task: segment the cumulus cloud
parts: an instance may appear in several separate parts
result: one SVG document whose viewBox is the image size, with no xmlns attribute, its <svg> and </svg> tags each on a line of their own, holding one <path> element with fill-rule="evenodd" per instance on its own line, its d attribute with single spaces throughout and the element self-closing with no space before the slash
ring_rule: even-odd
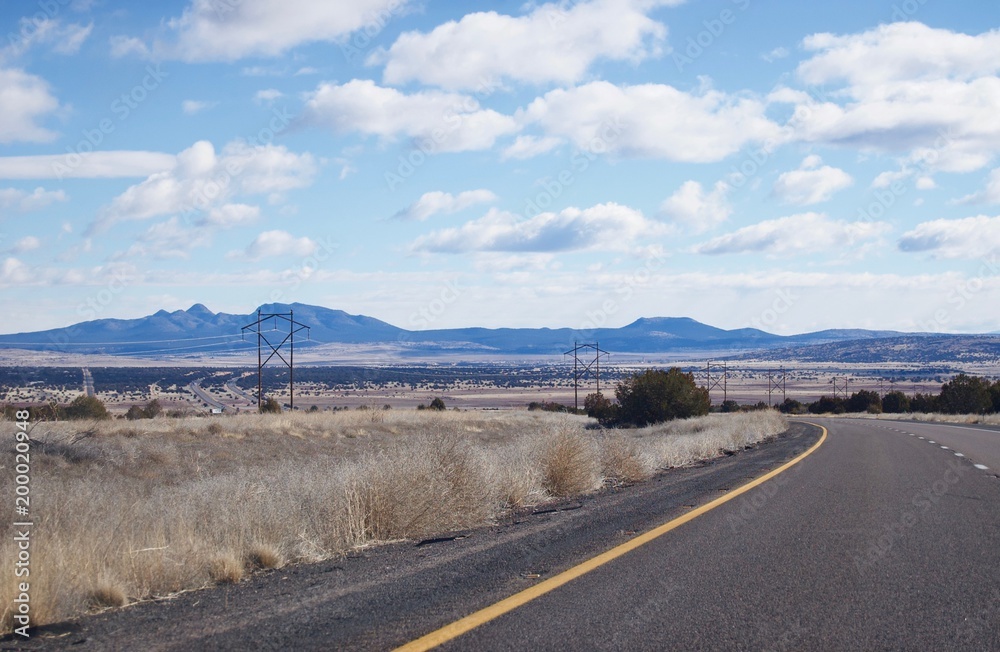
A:
<svg viewBox="0 0 1000 652">
<path fill-rule="evenodd" d="M 27 236 L 18 240 L 10 251 L 10 253 L 17 254 L 36 250 L 41 247 L 41 240 L 34 236 Z"/>
<path fill-rule="evenodd" d="M 9 45 L 2 50 L 2 54 L 11 57 L 20 56 L 33 47 L 41 45 L 50 46 L 55 53 L 70 55 L 76 54 L 93 30 L 93 22 L 85 25 L 75 23 L 67 24 L 56 18 L 45 18 L 38 16 L 20 18 L 18 31 L 8 34 Z"/>
<path fill-rule="evenodd" d="M 252 146 L 242 141 L 228 143 L 219 154 L 209 141 L 200 141 L 176 155 L 176 165 L 170 170 L 153 174 L 139 184 L 133 185 L 102 209 L 91 230 L 99 231 L 123 220 L 139 220 L 195 210 L 207 210 L 223 206 L 235 197 L 262 194 L 276 195 L 292 189 L 305 187 L 311 184 L 316 172 L 316 163 L 310 154 L 295 154 L 283 146 L 265 145 Z"/>
<path fill-rule="evenodd" d="M 798 170 L 782 173 L 774 185 L 773 192 L 781 200 L 786 203 L 804 206 L 828 201 L 837 192 L 853 185 L 853 179 L 846 171 L 823 164 L 820 157 L 813 155 L 804 159 Z"/>
<path fill-rule="evenodd" d="M 254 99 L 258 104 L 262 104 L 269 103 L 284 96 L 284 93 L 276 89 L 266 89 L 260 90 L 255 94 Z"/>
<path fill-rule="evenodd" d="M 250 56 L 278 56 L 301 44 L 320 41 L 333 42 L 367 25 L 376 24 L 380 17 L 407 4 L 406 0 L 353 0 L 349 2 L 317 2 L 310 0 L 242 0 L 238 2 L 219 2 L 211 0 L 193 0 L 180 17 L 167 21 L 168 38 L 156 41 L 152 49 L 158 55 L 190 61 L 231 61 Z"/>
<path fill-rule="evenodd" d="M 207 229 L 189 226 L 185 225 L 176 215 L 167 220 L 150 226 L 137 238 L 135 242 L 125 253 L 124 257 L 149 257 L 157 259 L 189 258 L 191 249 L 208 246 L 211 242 L 211 232 Z"/>
<path fill-rule="evenodd" d="M 968 35 L 913 22 L 884 25 L 862 33 L 844 35 L 816 34 L 804 39 L 802 47 L 814 55 L 799 65 L 796 76 L 807 85 L 829 89 L 825 96 L 818 98 L 784 89 L 772 95 L 772 100 L 796 104 L 795 114 L 788 126 L 794 139 L 906 154 L 910 162 L 934 169 L 957 172 L 971 171 L 986 166 L 1000 148 L 1000 124 L 995 119 L 995 108 L 1000 100 L 1000 56 L 1000 30 Z"/>
<path fill-rule="evenodd" d="M 492 192 L 485 189 L 464 191 L 456 195 L 440 191 L 434 191 L 425 193 L 416 201 L 408 207 L 394 215 L 395 219 L 411 221 L 423 221 L 436 214 L 450 214 L 460 211 L 477 204 L 495 202 L 499 198 Z"/>
<path fill-rule="evenodd" d="M 994 217 L 981 215 L 960 219 L 939 219 L 919 224 L 916 228 L 903 234 L 898 243 L 898 248 L 904 252 L 927 252 L 937 258 L 948 259 L 971 259 L 989 255 L 1000 250 L 1000 216 Z"/>
<path fill-rule="evenodd" d="M 535 100 L 523 111 L 522 120 L 538 124 L 550 135 L 566 138 L 580 148 L 597 153 L 607 152 L 623 156 L 657 158 L 683 162 L 716 162 L 738 151 L 749 143 L 759 143 L 780 137 L 780 128 L 765 116 L 765 103 L 751 97 L 730 95 L 706 87 L 692 94 L 663 84 L 650 84 L 618 86 L 605 81 L 597 81 L 573 88 L 554 90 Z"/>
<path fill-rule="evenodd" d="M 570 84 L 581 80 L 596 60 L 605 60 L 638 62 L 661 54 L 667 30 L 665 26 L 646 15 L 655 6 L 680 4 L 683 0 L 590 0 L 571 5 L 550 3 L 534 7 L 524 16 L 503 15 L 493 11 L 470 13 L 458 21 L 448 21 L 428 33 L 408 32 L 401 34 L 388 50 L 377 50 L 368 59 L 369 64 L 384 64 L 383 82 L 390 84 L 401 84 L 415 81 L 448 89 L 477 89 L 507 80 L 540 84 L 547 83 Z"/>
<path fill-rule="evenodd" d="M 187 100 L 182 101 L 182 111 L 188 115 L 193 115 L 202 112 L 215 106 L 219 103 L 215 101 Z"/>
<path fill-rule="evenodd" d="M 391 88 L 380 87 L 370 80 L 353 80 L 344 84 L 323 83 L 308 97 L 305 114 L 309 121 L 331 127 L 341 133 L 358 132 L 390 140 L 402 136 L 418 139 L 423 150 L 438 152 L 453 152 L 490 149 L 498 137 L 516 132 L 519 128 L 514 119 L 491 110 L 482 108 L 472 96 L 436 91 L 423 91 L 407 94 Z"/>
<path fill-rule="evenodd" d="M 987 180 L 985 188 L 980 191 L 966 196 L 957 201 L 958 203 L 969 204 L 987 203 L 992 204 L 1000 203 L 1000 167 L 992 170 Z"/>
<path fill-rule="evenodd" d="M 3 118 L 0 122 L 0 143 L 6 144 L 16 142 L 48 142 L 56 139 L 56 133 L 40 125 L 39 122 L 60 109 L 60 104 L 52 94 L 48 83 L 40 77 L 26 73 L 22 70 L 10 68 L 0 68 L 0 114 Z"/>
<path fill-rule="evenodd" d="M 468 222 L 460 227 L 443 229 L 418 238 L 410 247 L 415 251 L 442 253 L 488 252 L 536 253 L 590 250 L 626 250 L 638 240 L 663 234 L 666 230 L 663 224 L 648 219 L 639 211 L 614 203 L 604 203 L 586 209 L 568 208 L 556 213 L 552 212 L 542 213 L 527 219 L 509 212 L 492 209 L 482 218 Z"/>
<path fill-rule="evenodd" d="M 286 256 L 296 256 L 303 257 L 312 255 L 318 250 L 318 246 L 312 239 L 305 237 L 297 238 L 286 231 L 272 230 L 259 234 L 249 246 L 239 255 L 251 261 L 257 261 L 263 258 L 268 258 Z"/>
<path fill-rule="evenodd" d="M 515 142 L 504 149 L 501 156 L 501 160 L 516 159 L 528 159 L 546 153 L 559 146 L 563 142 L 560 138 L 548 136 L 544 137 L 538 137 L 530 135 L 520 135 L 515 140 Z"/>
<path fill-rule="evenodd" d="M 696 232 L 703 232 L 711 229 L 726 221 L 733 211 L 727 199 L 730 186 L 724 182 L 717 182 L 711 191 L 706 191 L 700 183 L 695 181 L 687 181 L 672 195 L 661 204 L 660 211 L 664 217 Z"/>
<path fill-rule="evenodd" d="M 775 256 L 799 254 L 833 250 L 847 247 L 854 248 L 879 237 L 891 230 L 891 226 L 883 222 L 851 222 L 832 220 L 825 214 L 810 212 L 761 222 L 718 237 L 695 247 L 694 253 L 707 254 L 759 253 Z"/>
<path fill-rule="evenodd" d="M 174 155 L 158 152 L 136 151 L 102 151 L 76 154 L 46 155 L 0 157 L 0 179 L 51 179 L 84 178 L 117 178 L 142 177 L 172 169 L 175 165 L 177 159 Z"/>
<path fill-rule="evenodd" d="M 17 211 L 22 213 L 42 209 L 56 202 L 66 201 L 68 197 L 64 190 L 49 191 L 39 187 L 30 192 L 14 188 L 6 188 L 0 189 L 0 209 Z"/>
</svg>

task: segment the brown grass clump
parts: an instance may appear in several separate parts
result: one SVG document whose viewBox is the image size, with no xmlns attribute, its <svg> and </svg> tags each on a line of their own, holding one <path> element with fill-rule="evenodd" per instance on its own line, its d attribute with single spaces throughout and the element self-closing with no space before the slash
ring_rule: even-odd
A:
<svg viewBox="0 0 1000 652">
<path fill-rule="evenodd" d="M 600 482 L 600 470 L 593 442 L 561 426 L 545 445 L 541 457 L 543 472 L 542 486 L 553 496 L 562 497 L 586 493 L 593 490 Z"/>
<path fill-rule="evenodd" d="M 253 570 L 326 559 L 375 542 L 423 537 L 492 523 L 507 510 L 598 490 L 606 480 L 631 483 L 661 469 L 744 447 L 785 429 L 780 416 L 723 415 L 641 429 L 617 431 L 588 430 L 586 417 L 529 412 L 498 413 L 385 410 L 374 420 L 368 409 L 337 412 L 146 420 L 141 431 L 128 422 L 40 423 L 32 433 L 32 515 L 38 536 L 32 540 L 32 624 L 43 625 L 102 608 L 155 598 L 216 583 L 237 582 Z M 11 631 L 15 581 L 13 564 L 0 565 L 0 633 Z M 0 523 L 0 559 L 16 558 L 10 523 Z M 0 494 L 13 495 L 13 475 L 0 473 Z M 13 441 L 0 442 L 0 459 L 13 459 Z"/>
<path fill-rule="evenodd" d="M 280 568 L 284 562 L 281 554 L 275 547 L 265 544 L 255 544 L 251 546 L 248 554 L 247 563 L 251 568 L 264 569 L 271 569 Z"/>
<path fill-rule="evenodd" d="M 232 552 L 220 554 L 212 560 L 209 570 L 209 574 L 212 580 L 218 583 L 237 583 L 243 578 L 244 572 L 244 565 Z"/>
<path fill-rule="evenodd" d="M 101 609 L 115 607 L 120 607 L 126 605 L 128 601 L 124 591 L 119 585 L 108 583 L 102 583 L 90 594 L 88 602 L 89 606 L 94 609 Z"/>
</svg>

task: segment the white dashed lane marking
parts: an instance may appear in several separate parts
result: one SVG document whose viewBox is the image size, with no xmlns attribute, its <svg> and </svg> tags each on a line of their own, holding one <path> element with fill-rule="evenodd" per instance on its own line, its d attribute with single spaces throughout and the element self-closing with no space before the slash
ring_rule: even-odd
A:
<svg viewBox="0 0 1000 652">
<path fill-rule="evenodd" d="M 989 467 L 986 466 L 981 464 L 974 464 L 975 468 L 982 470 L 989 470 Z"/>
</svg>

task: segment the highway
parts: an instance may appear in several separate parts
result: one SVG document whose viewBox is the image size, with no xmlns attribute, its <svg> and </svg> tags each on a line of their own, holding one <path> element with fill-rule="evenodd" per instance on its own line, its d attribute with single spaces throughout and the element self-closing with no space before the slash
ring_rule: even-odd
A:
<svg viewBox="0 0 1000 652">
<path fill-rule="evenodd" d="M 83 384 L 83 390 L 86 396 L 96 396 L 92 374 L 88 368 L 82 368 Z"/>
<path fill-rule="evenodd" d="M 200 386 L 200 382 L 205 379 L 202 378 L 189 383 L 188 388 L 191 391 L 203 402 L 211 408 L 218 409 L 224 411 L 230 408 L 228 406 L 219 401 Z"/>
<path fill-rule="evenodd" d="M 997 457 L 1000 435 L 996 430 L 867 420 L 830 419 L 797 425 L 778 441 L 694 468 L 677 470 L 635 487 L 570 502 L 454 538 L 370 548 L 338 560 L 262 574 L 238 586 L 184 594 L 169 601 L 102 614 L 55 632 L 48 645 L 83 650 L 140 646 L 146 649 L 390 649 L 410 643 L 407 649 L 480 650 L 697 650 L 1000 649 L 1000 481 L 988 463 Z M 599 556 L 624 545 L 633 548 L 608 560 Z M 781 472 L 745 491 L 741 487 L 776 470 Z"/>
</svg>

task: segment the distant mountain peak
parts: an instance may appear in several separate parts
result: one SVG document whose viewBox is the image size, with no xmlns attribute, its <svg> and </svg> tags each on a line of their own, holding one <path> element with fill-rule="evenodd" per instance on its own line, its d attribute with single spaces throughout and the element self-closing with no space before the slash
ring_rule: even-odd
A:
<svg viewBox="0 0 1000 652">
<path fill-rule="evenodd" d="M 201 303 L 194 303 L 186 312 L 191 315 L 196 316 L 214 317 L 216 314 L 209 309 L 203 304 Z"/>
</svg>

